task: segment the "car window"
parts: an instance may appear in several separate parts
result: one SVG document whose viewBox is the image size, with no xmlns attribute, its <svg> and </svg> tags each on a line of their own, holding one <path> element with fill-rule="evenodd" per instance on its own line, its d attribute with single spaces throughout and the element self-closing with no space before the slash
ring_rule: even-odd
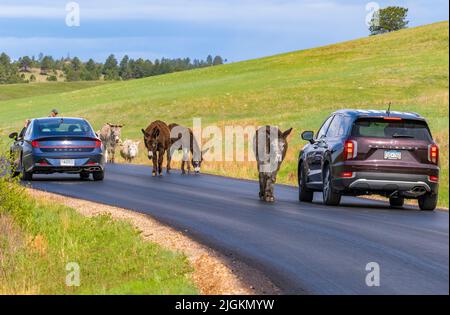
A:
<svg viewBox="0 0 450 315">
<path fill-rule="evenodd" d="M 93 132 L 90 126 L 86 121 L 79 119 L 62 119 L 58 120 L 52 119 L 46 120 L 40 120 L 35 123 L 36 127 L 35 128 L 36 132 L 39 137 L 52 136 L 92 136 Z"/>
<path fill-rule="evenodd" d="M 349 124 L 350 119 L 349 117 L 345 117 L 341 115 L 336 115 L 332 122 L 331 123 L 326 134 L 326 137 L 329 138 L 340 137 L 344 136 L 347 132 Z"/>
<path fill-rule="evenodd" d="M 395 138 L 407 138 L 420 140 L 431 141 L 432 137 L 426 122 L 411 120 L 388 120 L 377 118 L 364 118 L 362 119 L 358 119 L 354 124 L 352 130 L 352 136 L 359 137 L 386 138 L 390 139 Z"/>
<path fill-rule="evenodd" d="M 29 139 L 31 136 L 32 131 L 33 127 L 32 125 L 34 124 L 32 122 L 28 127 L 25 133 L 24 138 Z"/>
<path fill-rule="evenodd" d="M 334 116 L 330 116 L 324 123 L 320 129 L 316 137 L 316 139 L 321 139 L 325 137 L 326 133 L 331 122 Z"/>
</svg>

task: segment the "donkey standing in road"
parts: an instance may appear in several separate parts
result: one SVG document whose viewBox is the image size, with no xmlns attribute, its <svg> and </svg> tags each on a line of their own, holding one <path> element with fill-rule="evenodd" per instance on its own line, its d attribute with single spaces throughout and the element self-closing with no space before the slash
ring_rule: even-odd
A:
<svg viewBox="0 0 450 315">
<path fill-rule="evenodd" d="M 288 146 L 287 138 L 293 129 L 291 128 L 282 133 L 277 127 L 271 126 L 263 126 L 258 129 L 253 140 L 253 146 L 256 157 L 258 167 L 260 190 L 259 195 L 260 199 L 266 202 L 275 202 L 274 193 L 274 187 L 273 186 L 276 182 L 276 177 L 282 163 L 285 158 L 287 152 Z"/>
<path fill-rule="evenodd" d="M 171 147 L 167 154 L 167 161 L 168 159 L 167 168 L 170 172 L 170 165 L 173 154 L 175 150 L 182 151 L 183 153 L 183 157 L 181 165 L 182 174 L 186 174 L 185 168 L 185 164 L 187 164 L 188 174 L 190 173 L 191 167 L 191 161 L 193 167 L 196 174 L 200 173 L 201 165 L 203 161 L 203 157 L 209 149 L 201 151 L 197 140 L 194 135 L 192 130 L 189 128 L 181 126 L 175 123 L 171 123 L 169 127 L 171 134 Z M 192 157 L 189 162 L 189 150 Z"/>
<path fill-rule="evenodd" d="M 165 152 L 170 149 L 171 142 L 170 139 L 170 131 L 168 126 L 163 122 L 158 120 L 151 123 L 146 129 L 141 129 L 144 136 L 144 142 L 146 147 L 148 151 L 148 157 L 153 163 L 153 176 L 157 176 L 157 174 L 162 177 L 162 166 Z M 167 170 L 168 174 L 170 172 L 170 168 L 168 166 Z"/>
<path fill-rule="evenodd" d="M 105 159 L 107 163 L 115 163 L 115 157 L 116 147 L 119 145 L 121 136 L 121 130 L 124 125 L 120 125 L 108 123 L 102 127 L 102 128 L 98 133 L 99 137 L 103 144 L 105 153 Z"/>
</svg>

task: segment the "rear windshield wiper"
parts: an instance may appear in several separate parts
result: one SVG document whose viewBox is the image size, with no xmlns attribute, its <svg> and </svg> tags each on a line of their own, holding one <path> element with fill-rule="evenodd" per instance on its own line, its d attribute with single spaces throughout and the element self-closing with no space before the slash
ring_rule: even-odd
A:
<svg viewBox="0 0 450 315">
<path fill-rule="evenodd" d="M 395 134 L 391 136 L 394 138 L 415 138 L 414 136 L 408 135 Z"/>
</svg>

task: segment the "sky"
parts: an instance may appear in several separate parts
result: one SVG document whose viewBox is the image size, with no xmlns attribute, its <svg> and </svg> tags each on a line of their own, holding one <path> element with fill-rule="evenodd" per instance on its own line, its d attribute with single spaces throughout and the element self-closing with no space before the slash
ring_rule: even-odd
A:
<svg viewBox="0 0 450 315">
<path fill-rule="evenodd" d="M 221 55 L 230 62 L 250 59 L 320 46 L 367 36 L 369 32 L 366 21 L 375 8 L 396 5 L 409 8 L 410 27 L 448 20 L 449 5 L 448 0 L 403 0 L 399 1 L 333 0 L 122 0 L 79 0 L 75 1 L 57 0 L 0 0 L 0 52 L 5 52 L 14 59 L 24 55 L 37 56 L 40 52 L 55 57 L 77 56 L 84 60 L 92 59 L 103 62 L 111 52 L 121 59 L 125 54 L 132 58 L 191 58 L 205 59 L 208 54 Z"/>
</svg>

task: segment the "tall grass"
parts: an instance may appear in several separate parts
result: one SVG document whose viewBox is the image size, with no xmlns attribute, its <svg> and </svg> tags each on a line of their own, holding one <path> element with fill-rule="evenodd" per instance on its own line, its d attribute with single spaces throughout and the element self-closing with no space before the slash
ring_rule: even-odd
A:
<svg viewBox="0 0 450 315">
<path fill-rule="evenodd" d="M 143 241 L 138 232 L 128 223 L 114 220 L 107 215 L 91 218 L 83 217 L 74 210 L 31 198 L 23 187 L 8 176 L 1 176 L 0 181 L 0 294 L 196 294 L 197 290 L 193 284 L 190 275 L 192 270 L 185 256 L 165 250 L 155 244 Z M 67 263 L 76 263 L 80 268 L 80 286 L 66 286 L 66 277 L 72 269 L 66 270 Z"/>
</svg>

